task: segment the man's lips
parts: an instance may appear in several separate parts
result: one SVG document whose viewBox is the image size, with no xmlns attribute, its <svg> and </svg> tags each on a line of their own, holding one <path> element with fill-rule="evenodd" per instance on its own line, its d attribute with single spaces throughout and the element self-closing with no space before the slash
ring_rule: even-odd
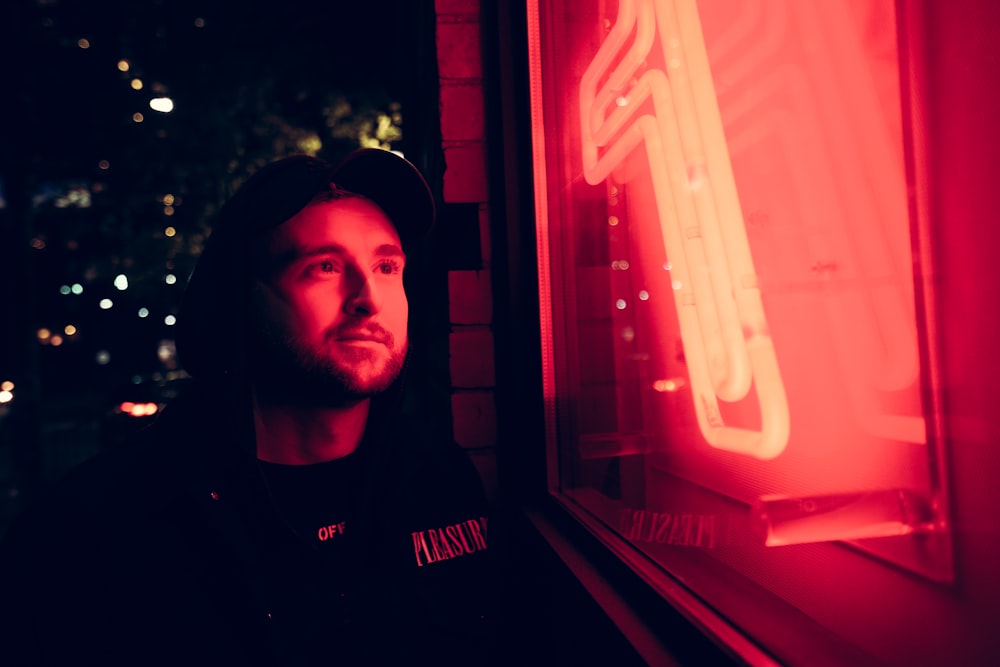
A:
<svg viewBox="0 0 1000 667">
<path fill-rule="evenodd" d="M 381 329 L 369 330 L 353 330 L 352 329 L 335 331 L 332 337 L 334 340 L 342 342 L 366 342 L 379 343 L 385 345 L 390 345 L 393 336 L 386 331 Z"/>
</svg>

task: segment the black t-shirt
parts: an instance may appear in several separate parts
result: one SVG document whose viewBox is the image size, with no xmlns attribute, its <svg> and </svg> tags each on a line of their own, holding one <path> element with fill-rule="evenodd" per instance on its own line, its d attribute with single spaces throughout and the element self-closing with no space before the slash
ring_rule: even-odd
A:
<svg viewBox="0 0 1000 667">
<path fill-rule="evenodd" d="M 328 558 L 335 559 L 348 535 L 348 516 L 360 465 L 358 453 L 328 462 L 308 465 L 288 465 L 258 461 L 271 500 L 280 517 L 303 543 L 311 546 Z"/>
<path fill-rule="evenodd" d="M 293 658 L 294 664 L 343 664 L 354 659 L 357 650 L 352 641 L 351 626 L 354 620 L 353 586 L 357 578 L 350 556 L 352 534 L 359 517 L 352 506 L 359 475 L 359 458 L 356 454 L 326 463 L 307 465 L 285 465 L 258 461 L 274 515 L 269 525 L 262 528 L 263 565 L 271 581 L 268 604 L 272 630 L 283 647 L 283 654 Z"/>
</svg>

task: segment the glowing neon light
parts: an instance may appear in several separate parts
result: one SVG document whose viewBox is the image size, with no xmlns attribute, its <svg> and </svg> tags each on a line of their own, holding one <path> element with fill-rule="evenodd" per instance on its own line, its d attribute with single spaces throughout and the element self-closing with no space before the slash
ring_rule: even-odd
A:
<svg viewBox="0 0 1000 667">
<path fill-rule="evenodd" d="M 621 0 L 618 18 L 581 79 L 580 98 L 583 168 L 586 182 L 598 185 L 639 146 L 645 144 L 663 244 L 679 288 L 675 302 L 688 367 L 695 410 L 702 435 L 711 446 L 764 459 L 774 458 L 786 448 L 789 432 L 788 404 L 763 306 L 736 189 L 696 7 L 691 0 L 656 3 L 651 0 Z M 738 401 L 748 396 L 752 388 L 756 391 L 761 415 L 760 431 L 725 425 L 717 401 Z M 651 49 L 657 32 L 669 73 L 648 68 L 635 78 Z M 607 72 L 631 37 L 632 44 L 611 71 Z M 651 102 L 653 113 L 637 113 Z"/>
</svg>

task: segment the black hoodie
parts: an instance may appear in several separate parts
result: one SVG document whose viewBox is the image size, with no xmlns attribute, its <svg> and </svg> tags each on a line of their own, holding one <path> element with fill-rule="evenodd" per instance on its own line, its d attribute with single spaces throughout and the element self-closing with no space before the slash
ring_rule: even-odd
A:
<svg viewBox="0 0 1000 667">
<path fill-rule="evenodd" d="M 286 485 L 310 473 L 337 480 L 327 489 L 338 505 L 338 522 L 309 531 L 298 530 L 273 494 L 276 470 L 265 473 L 255 454 L 247 354 L 249 259 L 252 236 L 290 218 L 331 182 L 374 199 L 391 216 L 406 247 L 418 239 L 433 218 L 433 201 L 413 166 L 386 152 L 358 151 L 336 168 L 306 156 L 287 159 L 260 170 L 221 211 L 214 233 L 189 284 L 179 321 L 178 352 L 195 379 L 185 391 L 139 436 L 81 465 L 14 523 L 0 548 L 0 569 L 11 579 L 0 597 L 0 663 L 5 664 L 83 665 L 194 664 L 245 665 L 381 664 L 451 660 L 484 665 L 492 660 L 493 565 L 488 545 L 488 510 L 477 472 L 457 445 L 436 441 L 400 410 L 401 377 L 388 392 L 373 399 L 369 420 L 358 452 L 326 469 L 287 470 Z M 334 533 L 341 543 L 331 551 Z"/>
</svg>

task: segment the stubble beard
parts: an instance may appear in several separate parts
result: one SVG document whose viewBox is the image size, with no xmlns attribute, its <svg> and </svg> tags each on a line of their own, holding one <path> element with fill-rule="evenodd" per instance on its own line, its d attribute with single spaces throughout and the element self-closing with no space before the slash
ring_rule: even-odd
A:
<svg viewBox="0 0 1000 667">
<path fill-rule="evenodd" d="M 256 347 L 258 360 L 254 373 L 258 390 L 275 402 L 305 406 L 340 406 L 370 398 L 389 389 L 402 372 L 407 352 L 406 340 L 398 350 L 391 338 L 385 345 L 388 355 L 383 354 L 381 350 L 339 345 L 329 336 L 318 347 L 286 334 L 280 341 L 258 340 Z"/>
</svg>

